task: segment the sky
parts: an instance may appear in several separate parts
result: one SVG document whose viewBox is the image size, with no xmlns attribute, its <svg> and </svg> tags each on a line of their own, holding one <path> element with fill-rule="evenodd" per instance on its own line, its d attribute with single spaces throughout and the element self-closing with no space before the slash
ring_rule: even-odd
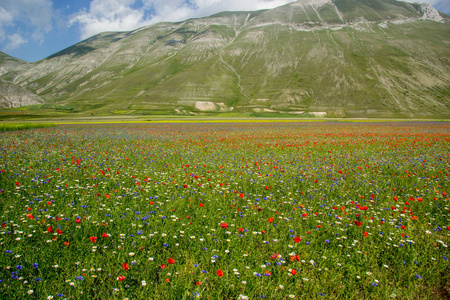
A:
<svg viewBox="0 0 450 300">
<path fill-rule="evenodd" d="M 180 21 L 196 17 L 204 17 L 222 11 L 248 11 L 272 8 L 294 1 L 290 0 L 0 0 L 0 51 L 29 62 L 37 61 L 77 43 L 95 34 L 106 31 L 129 31 L 143 26 L 165 21 Z M 450 15 L 450 0 L 417 0 L 412 2 L 430 3 L 437 9 Z"/>
</svg>

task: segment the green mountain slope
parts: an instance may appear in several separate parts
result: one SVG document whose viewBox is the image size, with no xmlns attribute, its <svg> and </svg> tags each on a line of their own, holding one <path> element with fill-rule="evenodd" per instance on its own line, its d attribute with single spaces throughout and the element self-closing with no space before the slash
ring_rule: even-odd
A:
<svg viewBox="0 0 450 300">
<path fill-rule="evenodd" d="M 426 5 L 387 0 L 301 0 L 273 9 L 254 12 L 225 12 L 204 18 L 175 23 L 162 23 L 127 32 L 111 32 L 97 35 L 16 72 L 9 71 L 3 76 L 10 76 L 14 82 L 33 91 L 49 103 L 74 107 L 76 111 L 87 111 L 91 113 L 112 113 L 116 112 L 193 114 L 213 112 L 247 112 L 259 114 L 280 112 L 284 114 L 300 115 L 304 112 L 321 115 L 326 112 L 330 116 L 371 117 L 450 117 L 450 66 L 449 62 L 450 30 L 449 18 Z"/>
<path fill-rule="evenodd" d="M 10 56 L 2 52 L 0 52 L 0 76 L 4 76 L 7 77 L 5 75 L 9 74 L 9 77 L 13 77 L 17 75 L 17 71 L 18 72 L 23 69 L 28 65 L 28 63 L 19 59 Z"/>
</svg>

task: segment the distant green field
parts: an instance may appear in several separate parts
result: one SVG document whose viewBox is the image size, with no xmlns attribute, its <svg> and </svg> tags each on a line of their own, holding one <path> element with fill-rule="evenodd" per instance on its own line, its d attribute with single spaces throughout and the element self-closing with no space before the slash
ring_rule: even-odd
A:
<svg viewBox="0 0 450 300">
<path fill-rule="evenodd" d="M 54 127 L 56 126 L 55 124 L 45 123 L 6 123 L 4 124 L 0 124 L 0 132 L 29 129 L 36 128 Z"/>
</svg>

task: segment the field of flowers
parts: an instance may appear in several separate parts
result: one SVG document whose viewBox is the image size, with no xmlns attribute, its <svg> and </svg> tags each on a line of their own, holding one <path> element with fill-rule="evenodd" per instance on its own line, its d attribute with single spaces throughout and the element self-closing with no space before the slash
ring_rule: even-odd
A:
<svg viewBox="0 0 450 300">
<path fill-rule="evenodd" d="M 449 237 L 450 233 L 449 171 L 450 167 L 450 124 L 426 122 L 372 123 L 245 123 L 221 123 L 70 125 L 0 133 L 0 299 L 297 299 L 360 299 L 364 298 L 435 299 L 450 297 Z"/>
</svg>

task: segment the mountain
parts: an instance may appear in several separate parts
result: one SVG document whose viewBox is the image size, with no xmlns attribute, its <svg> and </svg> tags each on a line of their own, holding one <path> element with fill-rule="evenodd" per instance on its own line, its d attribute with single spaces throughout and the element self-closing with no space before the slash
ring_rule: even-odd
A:
<svg viewBox="0 0 450 300">
<path fill-rule="evenodd" d="M 10 108 L 26 106 L 31 105 L 43 104 L 44 101 L 37 95 L 18 85 L 11 82 L 0 79 L 0 108 Z"/>
<path fill-rule="evenodd" d="M 10 56 L 2 52 L 0 52 L 0 76 L 2 76 L 8 73 L 13 73 L 9 75 L 11 76 L 13 75 L 15 70 L 19 70 L 24 66 L 28 65 L 28 63 L 19 59 Z"/>
<path fill-rule="evenodd" d="M 147 114 L 171 114 L 238 113 L 245 112 L 257 115 L 295 115 L 301 117 L 303 113 L 332 116 L 363 117 L 450 118 L 450 18 L 427 4 L 414 4 L 392 0 L 300 0 L 277 8 L 252 12 L 225 12 L 202 18 L 175 23 L 160 23 L 128 32 L 107 32 L 99 34 L 33 64 L 20 64 L 1 73 L 3 77 L 37 94 L 52 107 L 71 107 L 74 111 L 98 114 L 126 113 Z"/>
<path fill-rule="evenodd" d="M 0 79 L 0 108 L 22 107 L 23 106 L 41 104 L 44 102 L 38 95 L 29 91 L 25 88 L 19 85 L 6 80 Z M 0 76 L 7 74 L 10 78 L 16 76 L 20 73 L 20 70 L 28 69 L 28 63 L 12 57 L 0 51 Z"/>
</svg>

